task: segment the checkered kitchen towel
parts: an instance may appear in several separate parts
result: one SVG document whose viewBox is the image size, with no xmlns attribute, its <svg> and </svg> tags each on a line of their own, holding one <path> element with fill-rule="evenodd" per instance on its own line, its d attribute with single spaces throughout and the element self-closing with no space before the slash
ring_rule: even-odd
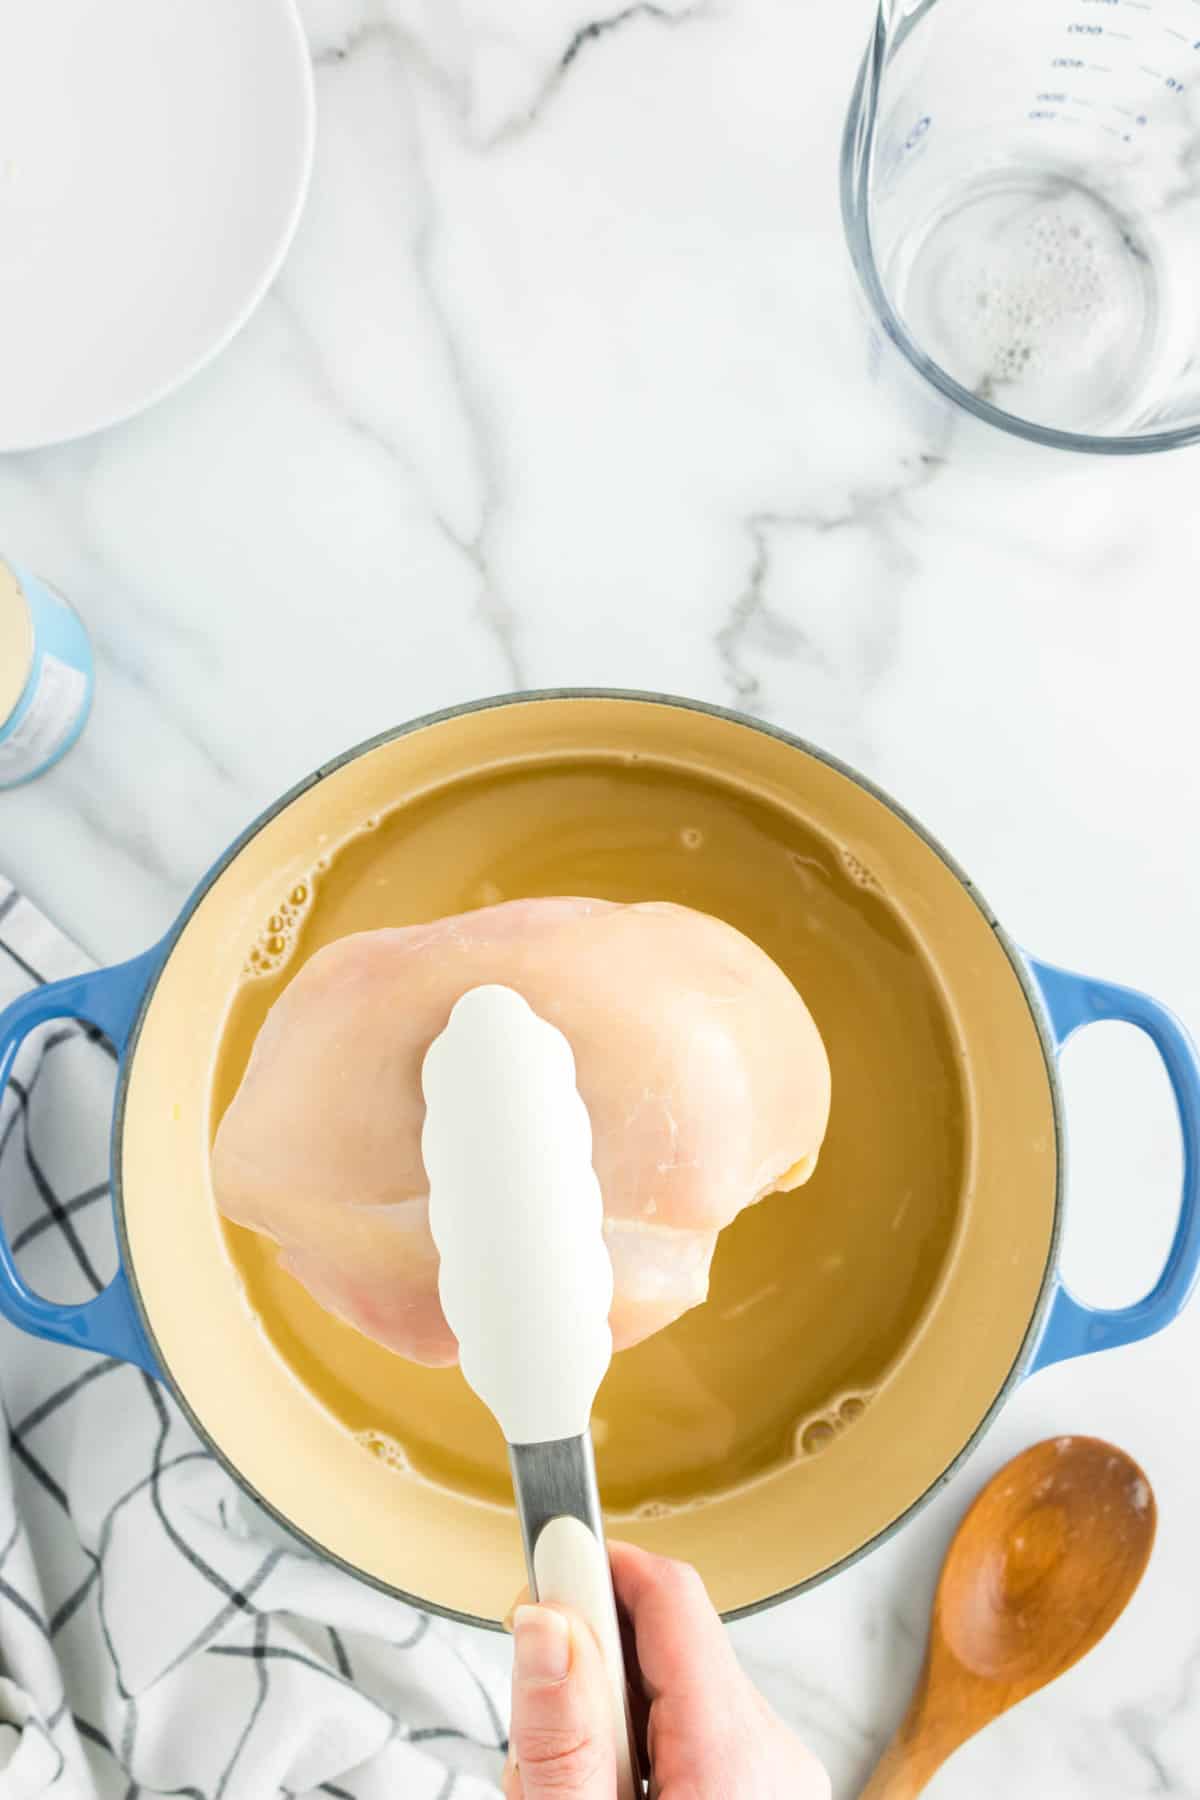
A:
<svg viewBox="0 0 1200 1800">
<path fill-rule="evenodd" d="M 0 1388 L 5 1444 L 0 1447 L 0 1797 L 5 1800 L 141 1800 L 168 1794 L 195 1800 L 478 1800 L 494 1795 L 505 1741 L 504 1700 L 497 1677 L 472 1658 L 469 1637 L 357 1582 L 285 1539 L 205 1451 L 164 1388 L 133 1367 L 29 1338 L 0 1320 Z M 116 1263 L 106 1180 L 107 1129 L 115 1073 L 111 1051 L 84 1028 L 63 1022 L 28 1039 L 0 1105 L 0 1217 L 27 1281 L 52 1300 L 78 1300 L 99 1290 Z M 33 984 L 81 972 L 87 960 L 0 877 L 0 1008 Z"/>
</svg>

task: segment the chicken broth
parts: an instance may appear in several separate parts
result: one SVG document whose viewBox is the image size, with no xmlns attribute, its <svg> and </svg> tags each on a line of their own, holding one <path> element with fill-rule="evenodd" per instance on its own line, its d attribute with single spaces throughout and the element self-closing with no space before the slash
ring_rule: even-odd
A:
<svg viewBox="0 0 1200 1800">
<path fill-rule="evenodd" d="M 794 815 L 743 792 L 652 761 L 594 759 L 524 765 L 459 782 L 371 821 L 283 895 L 253 947 L 227 1023 L 214 1086 L 213 1130 L 234 1095 L 265 1014 L 293 974 L 317 949 L 351 932 L 419 922 L 516 897 L 583 894 L 617 901 L 670 900 L 725 918 L 769 953 L 801 991 L 825 1040 L 833 1073 L 833 1113 L 816 1172 L 807 1186 L 749 1207 L 721 1234 L 707 1303 L 614 1360 L 594 1407 L 600 1489 L 611 1512 L 650 1512 L 693 1504 L 795 1457 L 815 1456 L 860 1414 L 917 1331 L 948 1259 L 964 1184 L 965 1106 L 954 1036 L 915 937 L 867 870 Z M 371 1454 L 437 1483 L 495 1502 L 512 1498 L 500 1429 L 457 1371 L 405 1362 L 326 1312 L 278 1265 L 272 1243 L 226 1223 L 227 1244 L 262 1328 L 292 1371 Z"/>
</svg>

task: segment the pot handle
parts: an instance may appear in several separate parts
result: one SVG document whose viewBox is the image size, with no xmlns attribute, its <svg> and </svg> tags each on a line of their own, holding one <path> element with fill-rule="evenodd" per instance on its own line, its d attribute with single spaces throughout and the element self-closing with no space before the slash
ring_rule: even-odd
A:
<svg viewBox="0 0 1200 1800">
<path fill-rule="evenodd" d="M 0 1229 L 0 1315 L 32 1335 L 135 1363 L 151 1375 L 160 1376 L 158 1363 L 145 1335 L 122 1262 L 107 1287 L 92 1300 L 71 1304 L 53 1303 L 36 1294 L 21 1277 L 4 1233 Z M 163 957 L 157 948 L 123 964 L 36 987 L 0 1013 L 0 1095 L 8 1083 L 16 1054 L 25 1039 L 36 1027 L 65 1017 L 85 1022 L 101 1030 L 121 1056 L 147 988 Z"/>
<path fill-rule="evenodd" d="M 1081 1355 L 1138 1341 L 1164 1329 L 1185 1306 L 1200 1271 L 1200 1057 L 1183 1026 L 1164 1005 L 1138 990 L 1087 978 L 1029 959 L 1029 964 L 1042 995 L 1059 1048 L 1081 1027 L 1100 1020 L 1124 1021 L 1147 1033 L 1162 1059 L 1175 1098 L 1183 1144 L 1182 1195 L 1174 1238 L 1161 1275 L 1152 1290 L 1137 1302 L 1118 1309 L 1089 1308 L 1074 1297 L 1058 1277 L 1043 1333 L 1030 1365 L 1030 1371 Z"/>
</svg>

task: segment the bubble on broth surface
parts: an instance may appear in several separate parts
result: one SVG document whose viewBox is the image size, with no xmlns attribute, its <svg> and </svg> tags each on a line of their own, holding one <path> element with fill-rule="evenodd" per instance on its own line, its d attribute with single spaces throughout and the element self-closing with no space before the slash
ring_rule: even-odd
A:
<svg viewBox="0 0 1200 1800">
<path fill-rule="evenodd" d="M 818 1418 L 807 1423 L 797 1430 L 796 1449 L 798 1454 L 806 1457 L 818 1454 L 834 1441 L 836 1434 L 836 1428 L 828 1419 Z"/>
<path fill-rule="evenodd" d="M 882 892 L 880 884 L 872 873 L 855 854 L 843 846 L 839 853 L 844 872 L 857 887 L 870 892 Z"/>
<path fill-rule="evenodd" d="M 684 827 L 680 833 L 680 839 L 685 849 L 696 851 L 702 846 L 704 841 L 703 831 L 693 827 Z"/>
<path fill-rule="evenodd" d="M 242 979 L 258 979 L 276 975 L 286 964 L 293 952 L 299 939 L 301 928 L 311 908 L 315 877 L 310 875 L 294 883 L 286 899 L 279 901 L 267 917 L 248 953 L 242 972 Z"/>
<path fill-rule="evenodd" d="M 802 1420 L 797 1426 L 793 1435 L 793 1454 L 796 1459 L 814 1456 L 829 1447 L 841 1432 L 853 1426 L 864 1415 L 872 1395 L 855 1392 L 844 1394 L 839 1400 L 832 1402 L 826 1411 Z"/>
<path fill-rule="evenodd" d="M 412 1466 L 410 1460 L 402 1445 L 388 1434 L 374 1429 L 365 1429 L 354 1433 L 355 1440 L 372 1455 L 391 1469 L 400 1473 L 412 1473 Z"/>
<path fill-rule="evenodd" d="M 660 1500 L 651 1500 L 641 1504 L 635 1508 L 630 1516 L 643 1520 L 651 1520 L 667 1518 L 678 1512 L 681 1508 Z"/>
</svg>

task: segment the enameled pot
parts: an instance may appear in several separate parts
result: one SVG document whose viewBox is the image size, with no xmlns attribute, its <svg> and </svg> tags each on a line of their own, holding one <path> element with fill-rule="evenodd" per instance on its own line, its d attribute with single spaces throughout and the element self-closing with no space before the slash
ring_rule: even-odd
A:
<svg viewBox="0 0 1200 1800">
<path fill-rule="evenodd" d="M 55 1305 L 31 1292 L 0 1241 L 0 1313 L 29 1332 L 134 1362 L 169 1385 L 201 1435 L 234 1476 L 290 1529 L 351 1570 L 426 1607 L 493 1625 L 522 1582 L 519 1536 L 512 1513 L 401 1477 L 362 1451 L 283 1366 L 247 1308 L 217 1219 L 209 1179 L 213 1065 L 248 945 L 285 885 L 311 868 L 316 844 L 348 834 L 360 819 L 496 768 L 603 753 L 656 759 L 791 811 L 861 860 L 912 925 L 954 1033 L 969 1101 L 967 1169 L 953 1253 L 911 1344 L 862 1418 L 819 1456 L 668 1518 L 643 1518 L 622 1530 L 699 1566 L 719 1607 L 733 1615 L 783 1597 L 834 1572 L 894 1531 L 943 1482 L 978 1441 L 1016 1384 L 1046 1364 L 1142 1339 L 1166 1326 L 1187 1300 L 1200 1266 L 1200 1063 L 1181 1026 L 1157 1000 L 1029 960 L 1012 945 L 964 874 L 909 816 L 855 774 L 797 740 L 735 715 L 664 697 L 587 691 L 522 695 L 458 709 L 404 726 L 323 767 L 259 818 L 207 874 L 164 941 L 130 963 L 37 989 L 0 1015 L 0 1086 L 24 1037 L 41 1024 L 71 1016 L 101 1028 L 121 1054 L 111 1152 L 112 1196 L 122 1264 L 106 1291 L 83 1305 Z M 1183 1137 L 1183 1194 L 1172 1246 L 1158 1283 L 1141 1302 L 1114 1311 L 1089 1308 L 1066 1289 L 1057 1270 L 1065 1172 L 1056 1053 L 1076 1028 L 1099 1019 L 1122 1019 L 1150 1035 L 1173 1088 Z"/>
</svg>

